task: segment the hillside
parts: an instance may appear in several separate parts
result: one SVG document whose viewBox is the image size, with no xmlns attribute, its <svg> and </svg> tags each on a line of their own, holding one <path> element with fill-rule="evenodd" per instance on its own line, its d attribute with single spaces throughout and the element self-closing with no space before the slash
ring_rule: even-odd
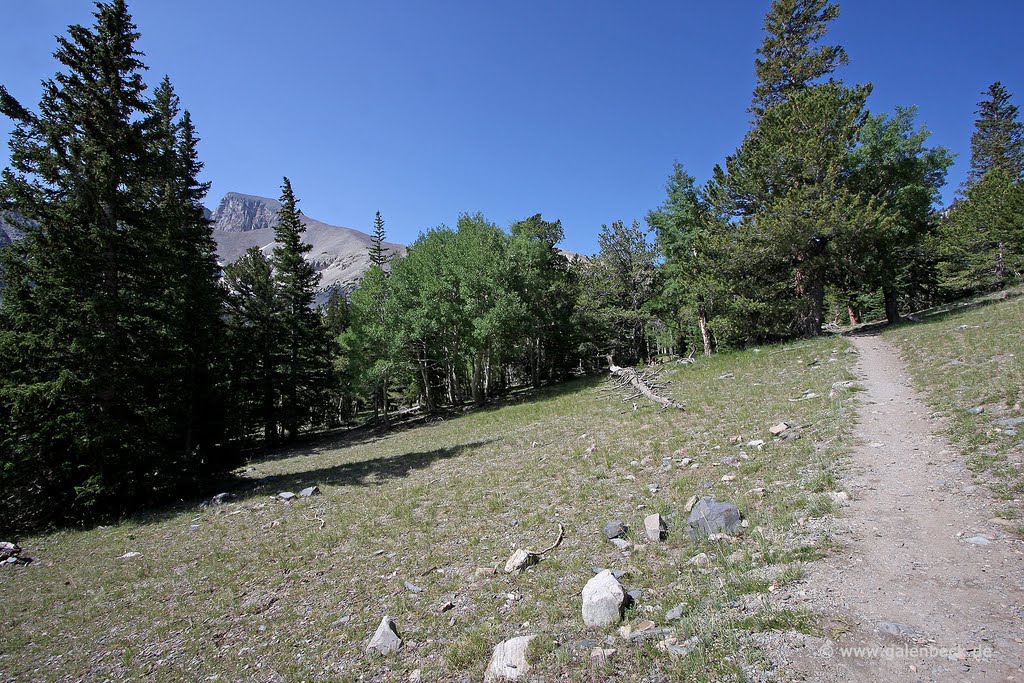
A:
<svg viewBox="0 0 1024 683">
<path fill-rule="evenodd" d="M 854 357 L 842 339 L 822 339 L 807 344 L 718 356 L 694 365 L 667 365 L 672 394 L 688 404 L 685 413 L 625 403 L 597 378 L 510 398 L 495 407 L 382 434 L 358 432 L 253 462 L 224 487 L 238 496 L 222 506 L 199 508 L 199 496 L 176 509 L 153 512 L 116 525 L 21 539 L 35 563 L 0 573 L 0 597 L 16 619 L 7 628 L 0 653 L 6 675 L 33 680 L 96 678 L 348 680 L 405 681 L 418 669 L 423 681 L 480 681 L 492 648 L 502 639 L 534 632 L 539 680 L 639 679 L 656 670 L 655 681 L 734 678 L 758 665 L 758 648 L 748 634 L 779 628 L 814 629 L 808 615 L 765 603 L 768 590 L 800 579 L 803 562 L 827 553 L 829 540 L 814 521 L 837 510 L 828 493 L 837 485 L 837 460 L 845 450 L 853 393 L 829 394 L 833 383 L 849 379 Z M 622 570 L 624 587 L 640 591 L 624 622 L 641 633 L 634 639 L 622 638 L 615 628 L 587 628 L 580 619 L 580 592 L 595 566 Z M 709 495 L 738 504 L 749 525 L 738 540 L 690 540 L 684 532 L 690 496 Z M 514 546 L 543 547 L 553 541 L 559 523 L 566 529 L 564 542 L 519 577 L 502 570 Z M 407 647 L 385 659 L 365 652 L 366 642 L 384 615 L 392 616 Z M 662 543 L 645 542 L 643 518 L 657 511 L 669 521 L 668 536 Z M 601 532 L 613 518 L 627 522 L 630 548 L 621 552 Z M 778 439 L 768 429 L 783 419 L 806 426 L 799 439 Z M 274 496 L 314 484 L 323 494 L 286 503 Z M 607 636 L 618 653 L 606 661 L 593 660 L 590 651 Z M 664 614 L 678 605 L 680 617 L 667 620 Z M 813 392 L 818 400 L 790 401 Z"/>
<path fill-rule="evenodd" d="M 257 247 L 269 252 L 273 248 L 274 240 L 273 229 L 280 204 L 274 199 L 229 192 L 211 214 L 218 254 L 223 263 L 233 262 L 250 247 Z M 321 275 L 321 302 L 325 297 L 325 292 L 335 288 L 349 292 L 369 267 L 368 251 L 371 237 L 367 234 L 350 228 L 330 225 L 303 215 L 306 228 L 305 241 L 313 246 L 308 256 Z M 392 253 L 404 253 L 405 246 L 393 243 L 385 243 Z"/>
</svg>

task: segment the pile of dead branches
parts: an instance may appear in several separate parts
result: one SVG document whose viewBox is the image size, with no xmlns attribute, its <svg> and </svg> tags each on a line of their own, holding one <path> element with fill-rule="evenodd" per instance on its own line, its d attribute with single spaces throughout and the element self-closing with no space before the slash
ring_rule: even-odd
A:
<svg viewBox="0 0 1024 683">
<path fill-rule="evenodd" d="M 630 402 L 637 398 L 642 397 L 665 408 L 685 409 L 682 404 L 660 394 L 671 382 L 660 378 L 660 372 L 644 371 L 633 368 L 616 366 L 612 357 L 608 355 L 609 372 L 618 381 L 605 390 L 612 392 L 629 392 L 622 400 Z"/>
</svg>

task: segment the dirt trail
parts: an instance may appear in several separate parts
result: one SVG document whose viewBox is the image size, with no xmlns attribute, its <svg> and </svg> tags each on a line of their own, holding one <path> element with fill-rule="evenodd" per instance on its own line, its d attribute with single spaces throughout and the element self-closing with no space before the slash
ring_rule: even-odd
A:
<svg viewBox="0 0 1024 683">
<path fill-rule="evenodd" d="M 836 617 L 833 638 L 787 654 L 790 666 L 812 681 L 1024 681 L 1024 544 L 993 519 L 995 506 L 987 488 L 974 484 L 959 452 L 934 432 L 941 428 L 912 384 L 895 348 L 877 335 L 853 337 L 852 341 L 859 352 L 859 370 L 864 387 L 857 431 L 858 442 L 844 483 L 852 499 L 832 531 L 846 550 L 810 566 L 807 581 L 780 597 L 790 606 L 801 606 Z M 870 653 L 843 652 L 848 647 L 884 648 Z"/>
</svg>

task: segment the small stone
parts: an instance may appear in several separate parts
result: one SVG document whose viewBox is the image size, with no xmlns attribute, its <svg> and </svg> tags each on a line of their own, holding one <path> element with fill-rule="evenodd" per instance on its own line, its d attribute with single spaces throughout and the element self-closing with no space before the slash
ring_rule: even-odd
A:
<svg viewBox="0 0 1024 683">
<path fill-rule="evenodd" d="M 764 444 L 765 446 L 765 441 L 761 439 L 756 439 L 750 441 L 746 443 L 746 447 L 755 448 L 762 451 Z"/>
<path fill-rule="evenodd" d="M 801 438 L 801 431 L 796 428 L 790 428 L 780 434 L 779 438 L 786 441 L 793 440 Z"/>
<path fill-rule="evenodd" d="M 494 567 L 477 567 L 474 573 L 478 576 L 486 576 L 493 575 L 497 572 Z"/>
<path fill-rule="evenodd" d="M 668 622 L 676 621 L 682 618 L 684 609 L 683 605 L 678 605 L 666 611 L 665 616 L 665 621 Z"/>
<path fill-rule="evenodd" d="M 710 566 L 711 560 L 707 553 L 703 552 L 691 558 L 687 563 L 692 566 L 701 567 L 705 567 Z"/>
<path fill-rule="evenodd" d="M 667 531 L 667 524 L 660 514 L 656 513 L 647 516 L 644 520 L 645 533 L 648 539 L 653 542 L 660 542 L 666 537 Z"/>
<path fill-rule="evenodd" d="M 631 545 L 629 542 L 624 539 L 618 538 L 611 539 L 611 543 L 615 545 L 620 551 L 626 551 L 630 549 Z"/>
<path fill-rule="evenodd" d="M 367 647 L 367 651 L 375 651 L 380 654 L 386 654 L 398 651 L 402 646 L 403 642 L 398 634 L 394 623 L 389 616 L 384 616 L 372 637 Z"/>
<path fill-rule="evenodd" d="M 625 602 L 625 594 L 617 579 L 613 576 L 611 572 L 606 570 L 590 579 L 585 586 L 582 592 L 583 603 L 582 612 L 584 622 L 587 626 L 600 627 L 611 625 L 619 622 L 622 616 L 622 612 Z"/>
<path fill-rule="evenodd" d="M 605 525 L 603 531 L 604 534 L 609 540 L 619 538 L 627 533 L 628 527 L 623 520 L 612 520 Z"/>
<path fill-rule="evenodd" d="M 721 481 L 726 482 L 730 482 L 735 481 L 737 475 L 729 474 L 728 475 L 724 475 L 721 479 Z"/>
<path fill-rule="evenodd" d="M 901 638 L 915 638 L 921 636 L 921 632 L 912 626 L 904 624 L 889 622 L 880 622 L 876 628 L 877 632 L 884 635 L 888 635 Z"/>
<path fill-rule="evenodd" d="M 652 495 L 657 493 L 659 492 L 660 488 L 658 484 L 649 484 L 647 487 L 649 491 Z"/>
<path fill-rule="evenodd" d="M 419 683 L 422 679 L 422 673 L 420 669 L 416 669 L 411 672 L 409 679 L 410 683 Z"/>
<path fill-rule="evenodd" d="M 982 414 L 985 410 L 984 406 L 976 406 L 966 410 L 967 414 L 975 415 Z"/>
<path fill-rule="evenodd" d="M 515 551 L 506 563 L 504 568 L 505 572 L 510 574 L 515 573 L 521 573 L 536 560 L 536 556 L 532 555 L 524 549 L 520 548 Z"/>
<path fill-rule="evenodd" d="M 530 667 L 526 657 L 528 646 L 534 635 L 527 635 L 513 638 L 500 643 L 495 648 L 487 668 L 484 679 L 485 683 L 492 683 L 500 681 L 512 681 L 519 680 L 528 674 Z"/>
<path fill-rule="evenodd" d="M 634 604 L 639 603 L 642 596 L 642 589 L 633 589 L 626 592 L 627 600 L 627 604 Z"/>
<path fill-rule="evenodd" d="M 692 509 L 699 499 L 697 495 L 692 495 L 687 501 L 684 507 L 685 512 L 689 513 Z"/>
<path fill-rule="evenodd" d="M 129 551 L 118 557 L 118 559 L 129 559 L 141 556 L 141 553 L 136 551 Z"/>
<path fill-rule="evenodd" d="M 322 495 L 320 489 L 316 486 L 312 486 L 303 489 L 299 492 L 299 496 L 304 497 L 310 497 L 318 495 Z"/>
<path fill-rule="evenodd" d="M 419 593 L 423 591 L 423 588 L 415 585 L 408 581 L 404 581 L 405 588 L 411 592 L 415 593 Z"/>
<path fill-rule="evenodd" d="M 1001 426 L 1008 427 L 1024 426 L 1024 417 L 1008 417 L 994 420 L 994 423 Z"/>
<path fill-rule="evenodd" d="M 832 384 L 832 390 L 837 391 L 846 390 L 851 389 L 854 385 L 854 381 L 840 381 Z"/>
<path fill-rule="evenodd" d="M 592 661 L 599 663 L 604 663 L 611 659 L 617 652 L 615 648 L 604 648 L 596 647 L 592 649 L 590 654 Z"/>
<path fill-rule="evenodd" d="M 826 495 L 835 503 L 842 506 L 846 506 L 849 505 L 850 497 L 848 493 L 844 491 L 836 491 L 832 492 L 828 492 Z"/>
<path fill-rule="evenodd" d="M 780 422 L 769 429 L 770 434 L 777 436 L 784 432 L 791 427 L 791 424 L 786 422 Z"/>
<path fill-rule="evenodd" d="M 965 542 L 977 546 L 983 546 L 991 544 L 992 540 L 980 535 L 966 539 Z"/>
<path fill-rule="evenodd" d="M 289 501 L 297 497 L 295 493 L 285 491 L 287 492 L 280 492 L 277 497 L 282 500 Z"/>
<path fill-rule="evenodd" d="M 217 494 L 213 496 L 209 502 L 209 506 L 218 506 L 223 504 L 231 500 L 235 499 L 235 495 L 229 492 L 223 492 Z"/>
<path fill-rule="evenodd" d="M 439 609 L 439 613 L 444 613 L 454 609 L 455 605 L 451 601 L 447 601 L 441 605 Z"/>
<path fill-rule="evenodd" d="M 621 578 L 627 573 L 625 571 L 617 569 L 609 569 L 598 567 L 592 567 L 593 574 L 599 574 L 603 571 L 610 571 L 616 579 Z"/>
</svg>

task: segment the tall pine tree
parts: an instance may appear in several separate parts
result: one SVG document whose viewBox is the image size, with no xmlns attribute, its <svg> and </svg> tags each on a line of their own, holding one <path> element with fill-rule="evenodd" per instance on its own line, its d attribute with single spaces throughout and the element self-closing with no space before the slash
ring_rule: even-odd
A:
<svg viewBox="0 0 1024 683">
<path fill-rule="evenodd" d="M 378 210 L 375 215 L 373 236 L 371 234 L 371 245 L 369 251 L 371 265 L 383 266 L 389 261 L 388 248 L 383 246 L 384 241 L 386 237 L 385 226 L 381 213 Z"/>
<path fill-rule="evenodd" d="M 330 385 L 330 357 L 327 337 L 322 318 L 314 307 L 317 286 L 321 276 L 305 257 L 312 247 L 303 241 L 305 228 L 290 181 L 284 177 L 277 223 L 274 229 L 276 243 L 271 260 L 281 319 L 278 370 L 281 424 L 285 437 L 290 440 L 296 438 L 304 427 L 322 420 Z"/>
<path fill-rule="evenodd" d="M 1010 101 L 1011 95 L 1000 82 L 996 80 L 984 93 L 987 97 L 978 104 L 977 118 L 971 140 L 971 162 L 967 184 L 972 185 L 981 180 L 987 172 L 998 169 L 1014 180 L 1024 178 L 1024 124 L 1019 119 L 1019 108 Z"/>
<path fill-rule="evenodd" d="M 44 84 L 38 112 L 30 112 L 5 92 L 0 93 L 0 109 L 18 123 L 11 137 L 11 168 L 5 170 L 0 191 L 4 206 L 27 218 L 24 239 L 3 253 L 6 285 L 0 305 L 0 413 L 5 422 L 1 488 L 11 493 L 5 502 L 21 514 L 39 518 L 44 512 L 34 506 L 44 500 L 50 513 L 72 516 L 123 510 L 192 478 L 215 462 L 197 411 L 209 367 L 207 342 L 194 335 L 180 300 L 216 299 L 206 224 L 200 220 L 203 187 L 196 179 L 195 137 L 190 123 L 175 120 L 177 104 L 168 86 L 152 102 L 146 98 L 141 55 L 135 46 L 139 35 L 123 0 L 98 3 L 93 27 L 71 26 L 54 54 L 62 69 Z M 196 325 L 210 321 L 209 310 L 197 314 Z"/>
</svg>

